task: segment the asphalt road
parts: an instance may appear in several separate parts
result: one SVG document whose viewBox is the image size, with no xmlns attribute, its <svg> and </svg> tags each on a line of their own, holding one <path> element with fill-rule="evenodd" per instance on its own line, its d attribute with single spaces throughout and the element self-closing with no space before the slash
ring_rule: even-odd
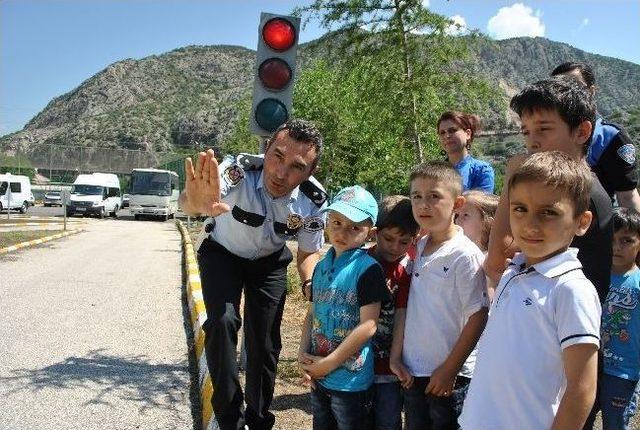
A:
<svg viewBox="0 0 640 430">
<path fill-rule="evenodd" d="M 193 429 L 187 344 L 181 300 L 182 285 L 180 236 L 173 222 L 136 222 L 125 219 L 108 219 L 87 223 L 87 231 L 37 248 L 27 249 L 0 257 L 0 426 L 3 430 L 24 429 L 62 430 L 75 429 Z M 36 208 L 29 210 L 31 216 L 42 216 L 41 211 L 61 208 Z"/>
</svg>

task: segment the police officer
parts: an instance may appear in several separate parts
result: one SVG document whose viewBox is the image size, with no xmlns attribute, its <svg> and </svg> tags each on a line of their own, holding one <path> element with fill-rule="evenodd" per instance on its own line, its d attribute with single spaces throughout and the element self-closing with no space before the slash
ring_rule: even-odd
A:
<svg viewBox="0 0 640 430">
<path fill-rule="evenodd" d="M 251 429 L 271 429 L 276 419 L 269 409 L 272 400 L 278 359 L 281 347 L 280 326 L 285 300 L 288 264 L 293 260 L 285 240 L 298 239 L 297 268 L 302 280 L 310 280 L 323 243 L 324 218 L 321 214 L 327 199 L 324 189 L 311 175 L 316 168 L 322 151 L 322 137 L 313 124 L 307 121 L 293 119 L 279 127 L 267 142 L 264 157 L 242 154 L 237 157 L 228 157 L 218 165 L 212 150 L 199 154 L 195 168 L 190 158 L 186 160 L 186 187 L 180 198 L 182 210 L 189 215 L 206 214 L 216 220 L 198 251 L 204 300 L 208 317 L 204 326 L 206 355 L 213 386 L 212 407 L 221 430 L 243 429 L 245 424 Z M 242 290 L 245 298 L 244 324 L 247 358 L 245 394 L 247 411 L 243 411 L 243 393 L 239 383 L 236 350 L 240 324 L 239 304 Z"/>
<path fill-rule="evenodd" d="M 608 123 L 599 116 L 595 122 L 586 160 L 611 198 L 615 196 L 619 205 L 640 211 L 640 196 L 637 190 L 638 182 L 635 146 L 626 132 L 617 125 Z M 551 76 L 563 75 L 571 76 L 583 84 L 591 94 L 595 97 L 595 76 L 591 67 L 585 64 L 576 62 L 565 62 L 556 67 L 552 72 Z"/>
</svg>

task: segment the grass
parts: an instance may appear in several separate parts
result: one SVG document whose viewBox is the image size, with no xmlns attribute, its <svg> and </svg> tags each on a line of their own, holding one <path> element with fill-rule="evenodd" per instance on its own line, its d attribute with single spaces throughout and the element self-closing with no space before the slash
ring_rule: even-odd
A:
<svg viewBox="0 0 640 430">
<path fill-rule="evenodd" d="M 12 216 L 9 220 L 4 213 L 0 219 L 0 226 L 4 224 L 14 224 L 37 223 L 52 223 L 56 224 L 64 222 L 62 218 L 52 219 L 42 219 L 20 218 L 16 218 Z"/>
<path fill-rule="evenodd" d="M 58 232 L 49 230 L 45 231 L 40 230 L 38 231 L 26 231 L 4 232 L 0 233 L 0 248 L 4 248 L 24 242 L 33 240 L 52 235 Z"/>
</svg>

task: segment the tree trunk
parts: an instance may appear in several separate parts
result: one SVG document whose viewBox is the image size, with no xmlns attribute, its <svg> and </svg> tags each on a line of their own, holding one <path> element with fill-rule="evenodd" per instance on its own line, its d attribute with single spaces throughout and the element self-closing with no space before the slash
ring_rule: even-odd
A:
<svg viewBox="0 0 640 430">
<path fill-rule="evenodd" d="M 403 14 L 406 7 L 402 6 L 400 0 L 394 0 L 395 4 L 399 23 L 398 30 L 401 34 L 401 49 L 403 61 L 403 65 L 404 87 L 411 93 L 411 111 L 412 125 L 411 130 L 407 130 L 407 134 L 414 145 L 415 155 L 416 161 L 421 164 L 424 160 L 424 156 L 420 138 L 418 122 L 418 109 L 416 96 L 413 89 L 412 74 L 407 47 L 407 32 L 404 26 Z"/>
</svg>

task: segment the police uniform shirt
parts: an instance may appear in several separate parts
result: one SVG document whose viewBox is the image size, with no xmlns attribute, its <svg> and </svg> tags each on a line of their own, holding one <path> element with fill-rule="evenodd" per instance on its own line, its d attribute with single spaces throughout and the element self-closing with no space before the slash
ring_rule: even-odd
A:
<svg viewBox="0 0 640 430">
<path fill-rule="evenodd" d="M 550 429 L 566 387 L 562 353 L 565 348 L 577 344 L 599 345 L 601 307 L 595 289 L 582 272 L 576 249 L 570 249 L 527 268 L 523 254 L 517 254 L 505 272 L 496 290 L 486 327 L 479 342 L 476 366 L 460 419 L 461 426 L 466 430 L 505 429 Z"/>
<path fill-rule="evenodd" d="M 235 255 L 248 259 L 257 259 L 274 253 L 282 248 L 287 240 L 297 240 L 301 251 L 312 253 L 321 249 L 324 241 L 324 215 L 320 212 L 326 205 L 327 196 L 319 182 L 312 177 L 293 190 L 290 194 L 277 198 L 271 197 L 264 185 L 262 167 L 264 159 L 262 155 L 241 154 L 237 157 L 227 156 L 219 166 L 222 201 L 228 204 L 232 210 L 215 218 L 215 226 L 209 235 L 210 239 L 218 243 Z"/>
<path fill-rule="evenodd" d="M 571 246 L 579 249 L 578 258 L 582 265 L 585 276 L 593 283 L 600 297 L 601 302 L 606 298 L 609 289 L 612 255 L 613 227 L 613 213 L 610 199 L 597 177 L 592 173 L 592 185 L 590 193 L 589 209 L 592 213 L 593 219 L 586 233 L 581 236 L 575 236 Z"/>
<path fill-rule="evenodd" d="M 638 186 L 638 182 L 635 146 L 626 132 L 616 125 L 604 122 L 601 118 L 597 118 L 587 155 L 587 160 L 611 199 L 616 191 L 629 191 L 634 189 Z"/>
</svg>

